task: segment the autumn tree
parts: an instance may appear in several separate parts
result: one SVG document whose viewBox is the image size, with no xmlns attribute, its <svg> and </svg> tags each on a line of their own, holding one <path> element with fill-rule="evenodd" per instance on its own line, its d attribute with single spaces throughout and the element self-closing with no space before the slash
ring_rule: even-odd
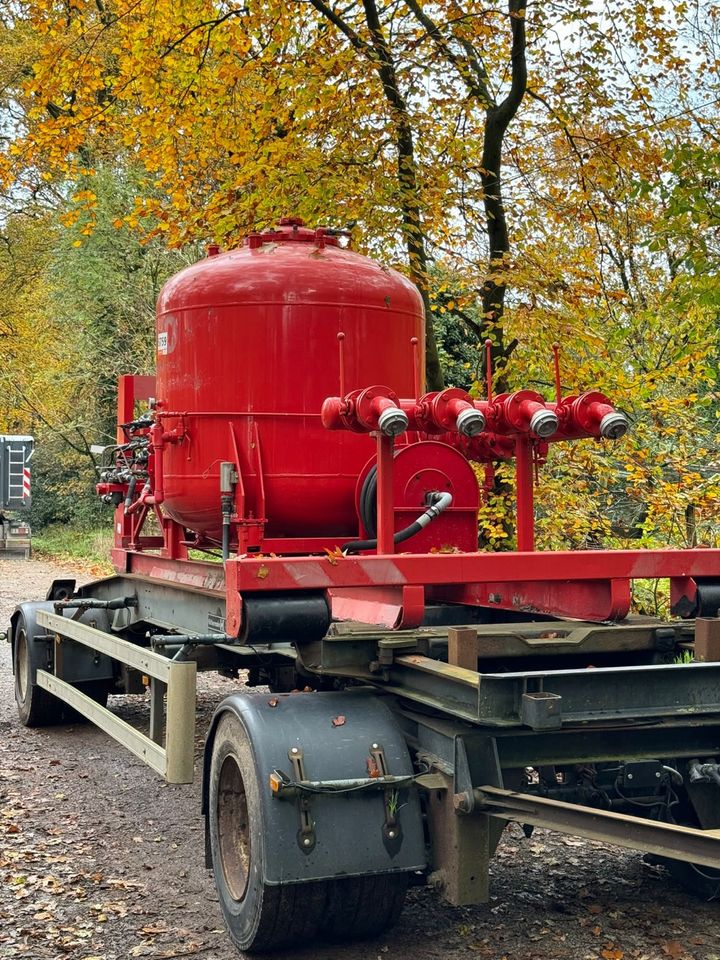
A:
<svg viewBox="0 0 720 960">
<path fill-rule="evenodd" d="M 114 441 L 117 375 L 152 372 L 154 364 L 154 303 L 164 279 L 197 257 L 197 251 L 168 251 L 159 239 L 142 244 L 136 234 L 123 226 L 122 218 L 133 207 L 133 173 L 117 167 L 98 169 L 92 179 L 92 198 L 84 182 L 75 186 L 61 212 L 41 212 L 42 207 L 31 208 L 25 199 L 22 211 L 8 216 L 0 249 L 0 284 L 5 294 L 0 315 L 0 344 L 4 352 L 0 371 L 0 433 L 31 433 L 38 440 L 35 458 L 36 519 L 88 519 L 96 515 L 97 502 L 93 495 L 97 461 L 90 446 Z"/>
<path fill-rule="evenodd" d="M 434 318 L 441 359 L 451 355 L 480 382 L 478 345 L 490 334 L 503 385 L 551 389 L 549 354 L 554 339 L 563 344 L 563 381 L 567 389 L 602 388 L 635 417 L 634 436 L 612 451 L 589 444 L 553 450 L 539 509 L 547 544 L 621 535 L 623 528 L 665 541 L 686 535 L 683 519 L 691 488 L 709 491 L 694 501 L 702 525 L 711 514 L 717 301 L 711 270 L 717 266 L 717 204 L 710 185 L 717 171 L 718 111 L 717 6 L 711 3 L 699 18 L 684 2 L 640 8 L 626 0 L 539 4 L 404 0 L 391 4 L 250 0 L 241 6 L 204 0 L 107 0 L 101 4 L 87 0 L 21 0 L 9 10 L 0 44 L 4 144 L 0 164 L 7 205 L 61 208 L 74 219 L 72 241 L 91 248 L 98 171 L 134 167 L 134 202 L 109 222 L 149 243 L 176 247 L 211 238 L 232 246 L 247 232 L 289 212 L 341 228 L 352 223 L 359 248 L 407 268 L 419 284 Z M 619 520 L 599 525 L 606 494 L 618 506 Z M 431 384 L 441 383 L 429 336 Z M 688 468 L 702 465 L 700 484 Z"/>
<path fill-rule="evenodd" d="M 42 167 L 49 176 L 74 177 L 87 171 L 108 142 L 137 151 L 165 196 L 159 202 L 145 196 L 139 215 L 162 207 L 169 233 L 179 240 L 210 231 L 229 241 L 261 220 L 294 209 L 313 218 L 326 214 L 329 197 L 334 220 L 358 222 L 385 254 L 398 255 L 395 239 L 398 225 L 410 272 L 426 301 L 428 383 L 435 388 L 443 383 L 431 320 L 429 266 L 453 231 L 449 221 L 456 214 L 454 197 L 448 205 L 447 188 L 463 153 L 465 129 L 483 140 L 481 156 L 467 161 L 479 177 L 474 193 L 482 197 L 485 213 L 469 212 L 471 243 L 480 245 L 483 228 L 487 232 L 488 266 L 479 282 L 484 318 L 502 351 L 501 319 L 506 285 L 501 268 L 510 246 L 500 184 L 503 137 L 522 100 L 526 81 L 524 10 L 518 0 L 488 13 L 472 5 L 459 14 L 453 4 L 439 5 L 437 22 L 419 3 L 381 8 L 372 0 L 347 8 L 315 0 L 308 4 L 251 4 L 228 8 L 200 2 L 183 4 L 76 3 L 70 8 L 36 1 L 22 5 L 25 23 L 36 24 L 42 39 L 32 77 L 18 85 L 17 100 L 24 105 L 26 135 L 15 144 L 16 169 L 35 175 L 32 161 L 42 155 Z M 454 140 L 441 161 L 442 142 Z M 502 92 L 504 71 L 510 74 L 506 92 Z"/>
</svg>

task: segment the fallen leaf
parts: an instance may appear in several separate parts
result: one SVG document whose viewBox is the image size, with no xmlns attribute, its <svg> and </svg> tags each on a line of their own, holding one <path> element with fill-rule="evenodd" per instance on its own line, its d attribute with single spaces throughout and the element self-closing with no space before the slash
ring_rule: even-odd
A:
<svg viewBox="0 0 720 960">
<path fill-rule="evenodd" d="M 678 941 L 669 941 L 661 945 L 661 948 L 666 955 L 673 958 L 678 958 L 684 956 L 686 952 L 685 947 Z"/>
</svg>

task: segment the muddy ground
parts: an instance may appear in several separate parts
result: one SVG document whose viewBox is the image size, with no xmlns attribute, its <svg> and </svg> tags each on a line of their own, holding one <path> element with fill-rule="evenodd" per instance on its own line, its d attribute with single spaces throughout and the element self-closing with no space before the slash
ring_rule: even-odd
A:
<svg viewBox="0 0 720 960">
<path fill-rule="evenodd" d="M 18 723 L 14 707 L 9 645 L 0 644 L 0 958 L 47 960 L 126 960 L 130 958 L 206 957 L 213 960 L 237 960 L 238 954 L 227 941 L 212 881 L 204 866 L 199 786 L 169 786 L 94 727 L 81 725 L 47 729 L 26 729 Z M 524 960 L 720 960 L 719 903 L 690 899 L 661 868 L 646 865 L 640 856 L 614 848 L 539 831 L 527 840 L 518 826 L 509 825 L 492 869 L 492 902 L 472 909 L 445 906 L 426 888 L 412 890 L 398 926 L 378 940 L 344 948 L 298 944 L 297 960 L 419 960 L 423 958 Z M 45 562 L 0 560 L 0 631 L 17 601 L 43 597 L 52 577 L 71 573 Z M 200 681 L 197 751 L 200 756 L 204 731 L 215 705 L 238 684 L 207 675 Z M 148 709 L 143 697 L 110 700 L 114 710 L 141 722 Z"/>
</svg>

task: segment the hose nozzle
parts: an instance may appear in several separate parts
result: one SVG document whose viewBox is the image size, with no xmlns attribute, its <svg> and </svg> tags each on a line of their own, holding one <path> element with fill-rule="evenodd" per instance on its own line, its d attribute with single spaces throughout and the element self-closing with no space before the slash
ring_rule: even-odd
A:
<svg viewBox="0 0 720 960">
<path fill-rule="evenodd" d="M 629 422 L 626 416 L 619 412 L 615 411 L 605 415 L 602 419 L 599 427 L 601 436 L 607 439 L 614 440 L 620 439 L 627 433 L 629 426 Z"/>
<path fill-rule="evenodd" d="M 553 411 L 546 409 L 539 409 L 531 417 L 529 426 L 531 432 L 541 439 L 545 439 L 553 434 L 557 431 L 559 423 L 558 418 Z"/>
<path fill-rule="evenodd" d="M 469 407 L 460 411 L 456 419 L 456 427 L 458 432 L 468 437 L 472 437 L 476 436 L 484 431 L 486 424 L 486 420 L 484 414 L 478 409 Z"/>
<path fill-rule="evenodd" d="M 384 409 L 378 418 L 378 426 L 381 432 L 387 436 L 392 437 L 398 436 L 407 430 L 409 423 L 408 417 L 404 411 L 398 407 L 392 406 Z"/>
</svg>

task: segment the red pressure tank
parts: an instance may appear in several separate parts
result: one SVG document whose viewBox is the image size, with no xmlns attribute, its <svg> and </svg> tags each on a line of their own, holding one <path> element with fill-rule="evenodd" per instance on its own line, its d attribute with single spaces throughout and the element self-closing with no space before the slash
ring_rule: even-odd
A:
<svg viewBox="0 0 720 960">
<path fill-rule="evenodd" d="M 185 439 L 164 449 L 164 511 L 181 524 L 214 541 L 221 538 L 220 462 L 233 461 L 241 465 L 241 482 L 249 510 L 260 510 L 264 493 L 267 537 L 346 537 L 358 534 L 354 495 L 359 473 L 376 449 L 369 435 L 329 432 L 321 426 L 320 411 L 324 398 L 373 384 L 386 384 L 401 396 L 414 396 L 416 379 L 424 385 L 424 327 L 422 299 L 414 285 L 399 273 L 340 245 L 336 237 L 303 227 L 301 220 L 286 219 L 274 230 L 251 235 L 240 249 L 213 255 L 172 277 L 159 295 L 157 318 L 157 407 L 166 430 L 179 429 Z"/>
</svg>

